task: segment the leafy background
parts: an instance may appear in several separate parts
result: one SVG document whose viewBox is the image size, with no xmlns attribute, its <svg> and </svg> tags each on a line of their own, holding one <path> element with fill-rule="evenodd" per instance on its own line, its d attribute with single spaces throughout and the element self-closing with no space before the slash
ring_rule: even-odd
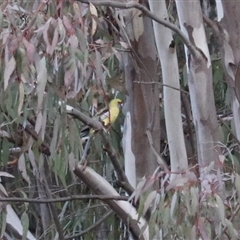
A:
<svg viewBox="0 0 240 240">
<path fill-rule="evenodd" d="M 63 5 L 57 5 L 58 1 L 50 1 L 46 4 L 32 1 L 17 1 L 13 3 L 1 2 L 0 15 L 0 142 L 0 161 L 1 171 L 11 174 L 14 178 L 1 174 L 1 192 L 7 192 L 9 197 L 34 198 L 40 199 L 46 197 L 55 199 L 93 193 L 74 174 L 69 168 L 68 161 L 70 153 L 80 162 L 86 145 L 81 139 L 81 122 L 67 114 L 65 105 L 69 104 L 91 117 L 95 116 L 96 112 L 114 97 L 125 99 L 127 92 L 124 86 L 124 75 L 122 67 L 122 53 L 131 50 L 127 43 L 121 40 L 117 20 L 112 9 L 108 7 L 95 7 L 91 4 L 81 4 L 76 1 L 64 1 Z M 240 193 L 239 158 L 239 143 L 234 137 L 231 122 L 222 120 L 222 146 L 226 149 L 224 157 L 227 163 L 224 169 L 223 180 L 226 184 L 226 199 L 230 200 L 225 202 L 212 190 L 199 193 L 199 181 L 183 182 L 183 187 L 178 189 L 173 188 L 166 189 L 163 181 L 161 188 L 161 196 L 155 199 L 146 189 L 141 189 L 139 210 L 143 214 L 150 205 L 152 209 L 149 219 L 151 236 L 154 236 L 160 226 L 163 230 L 163 239 L 194 239 L 199 231 L 203 237 L 205 232 L 213 236 L 225 232 L 230 239 L 237 239 L 239 218 L 239 206 L 238 197 Z M 102 201 L 94 199 L 56 202 L 54 207 L 67 240 L 74 234 L 78 234 L 79 239 L 83 239 L 80 235 L 84 233 L 84 239 L 95 239 L 101 234 L 109 239 L 129 239 L 128 229 L 118 217 L 109 211 L 109 207 Z M 30 229 L 38 238 L 54 239 L 56 235 L 56 222 L 49 216 L 50 227 L 43 232 L 43 213 L 39 203 L 15 202 L 12 205 L 20 217 L 25 229 Z M 206 28 L 209 38 L 209 46 L 212 51 L 213 74 L 216 105 L 220 119 L 229 114 L 229 95 L 224 78 L 223 67 L 218 55 L 220 49 L 214 49 L 215 39 L 211 39 L 211 29 Z M 117 186 L 116 176 L 103 145 L 101 136 L 96 134 L 86 156 L 88 164 L 111 183 L 121 195 L 125 192 Z M 124 119 L 122 114 L 107 135 L 123 166 L 123 156 L 121 146 L 121 125 Z M 179 54 L 182 89 L 188 91 L 182 50 Z M 161 154 L 167 160 L 169 156 L 166 137 L 162 134 Z M 1 207 L 1 216 L 2 236 L 5 229 L 6 217 Z M 106 214 L 111 215 L 91 231 L 86 230 L 98 222 Z M 191 148 L 191 140 L 188 135 L 188 126 L 185 126 L 187 148 Z M 215 222 L 215 215 L 220 216 L 221 222 Z M 182 44 L 176 40 L 178 49 L 182 49 Z M 162 124 L 164 133 L 164 118 Z M 189 95 L 185 98 L 189 101 Z M 190 157 L 194 158 L 194 152 Z"/>
</svg>

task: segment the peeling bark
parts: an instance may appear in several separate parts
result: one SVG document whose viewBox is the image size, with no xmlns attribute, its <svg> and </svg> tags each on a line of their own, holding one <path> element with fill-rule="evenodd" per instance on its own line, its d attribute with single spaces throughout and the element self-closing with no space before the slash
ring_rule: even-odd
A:
<svg viewBox="0 0 240 240">
<path fill-rule="evenodd" d="M 233 119 L 236 135 L 238 140 L 240 140 L 240 108 L 239 101 L 236 95 L 240 90 L 238 84 L 240 76 L 237 76 L 237 69 L 240 63 L 240 2 L 232 1 L 234 2 L 228 1 L 218 1 L 217 5 L 218 17 L 220 29 L 222 45 L 222 53 L 223 59 L 226 75 L 226 80 L 232 94 L 232 109 L 234 118 Z"/>
<path fill-rule="evenodd" d="M 153 35 L 153 30 L 151 20 L 145 17 L 138 17 L 137 21 L 143 21 L 142 24 L 138 24 L 137 26 L 143 26 L 144 30 L 139 37 L 137 34 L 137 41 L 135 37 L 136 32 L 133 31 L 134 26 L 131 20 L 133 16 L 131 11 L 125 12 L 125 20 L 128 24 L 126 27 L 127 34 L 130 40 L 129 41 L 132 47 L 132 54 L 124 54 L 124 66 L 126 83 L 126 87 L 129 94 L 127 101 L 127 106 L 131 117 L 132 127 L 132 150 L 136 160 L 136 173 L 137 179 L 139 179 L 146 175 L 151 175 L 157 167 L 157 162 L 149 144 L 146 132 L 149 130 L 154 141 L 154 146 L 158 153 L 160 150 L 160 123 L 159 100 L 159 89 L 157 85 L 152 82 L 158 82 L 157 75 L 157 71 L 156 50 Z"/>
<path fill-rule="evenodd" d="M 219 157 L 219 150 L 217 146 L 219 139 L 219 128 L 214 100 L 212 81 L 212 75 L 211 62 L 204 28 L 202 18 L 202 14 L 199 1 L 193 0 L 195 1 L 176 1 L 177 8 L 181 29 L 188 37 L 191 42 L 195 47 L 197 51 L 197 55 L 190 54 L 187 48 L 185 48 L 187 63 L 188 80 L 194 123 L 197 137 L 198 155 L 198 161 L 200 168 L 210 164 L 213 160 L 217 169 L 219 165 L 218 155 Z"/>
</svg>

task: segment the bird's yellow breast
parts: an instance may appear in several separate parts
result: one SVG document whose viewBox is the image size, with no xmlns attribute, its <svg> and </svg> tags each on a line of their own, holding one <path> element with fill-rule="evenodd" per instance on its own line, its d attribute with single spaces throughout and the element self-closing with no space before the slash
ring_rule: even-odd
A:
<svg viewBox="0 0 240 240">
<path fill-rule="evenodd" d="M 101 117 L 101 119 L 105 127 L 109 125 L 110 124 L 112 125 L 116 120 L 118 117 L 120 111 L 119 107 L 120 108 L 122 101 L 119 99 L 114 99 L 110 101 L 109 106 L 108 112 Z"/>
<path fill-rule="evenodd" d="M 117 106 L 115 107 L 110 107 L 109 112 L 109 116 L 107 116 L 104 120 L 103 118 L 103 122 L 104 126 L 106 126 L 111 123 L 112 124 L 115 122 L 119 114 L 119 107 Z"/>
</svg>

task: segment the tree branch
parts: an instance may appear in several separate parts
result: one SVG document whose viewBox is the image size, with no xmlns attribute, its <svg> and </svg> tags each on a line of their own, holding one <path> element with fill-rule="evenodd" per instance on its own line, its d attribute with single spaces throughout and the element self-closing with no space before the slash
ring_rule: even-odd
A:
<svg viewBox="0 0 240 240">
<path fill-rule="evenodd" d="M 79 120 L 90 127 L 94 128 L 95 130 L 99 130 L 103 129 L 103 125 L 99 121 L 84 114 L 80 111 L 73 107 L 69 105 L 66 105 L 66 110 L 67 114 L 71 115 L 75 118 Z M 60 106 L 64 104 L 61 101 L 60 100 L 59 103 Z"/>
<path fill-rule="evenodd" d="M 129 197 L 125 196 L 115 196 L 97 195 L 72 195 L 72 196 L 60 198 L 43 199 L 29 198 L 10 197 L 0 197 L 0 202 L 20 202 L 39 203 L 51 203 L 62 202 L 80 200 L 87 200 L 91 199 L 104 200 L 117 200 L 128 201 Z"/>
<path fill-rule="evenodd" d="M 117 153 L 115 151 L 112 147 L 108 139 L 103 132 L 104 131 L 100 131 L 100 132 L 105 149 L 108 154 L 111 161 L 117 174 L 118 178 L 118 182 L 121 187 L 122 187 L 131 195 L 134 190 L 129 183 L 124 171 L 117 157 Z M 101 130 L 103 129 L 103 125 L 98 121 L 85 115 L 78 110 L 68 105 L 66 105 L 66 107 L 67 113 L 71 115 L 82 122 L 95 129 Z"/>
<path fill-rule="evenodd" d="M 159 82 L 154 82 L 156 81 L 150 82 L 137 81 L 133 81 L 133 83 L 142 84 L 148 85 L 151 84 L 155 84 L 160 85 L 164 87 L 167 87 L 173 89 L 177 91 L 179 91 L 187 95 L 189 95 L 189 92 L 186 91 L 182 89 L 173 87 L 167 84 L 166 84 Z"/>
<path fill-rule="evenodd" d="M 146 132 L 148 139 L 151 149 L 157 160 L 157 162 L 159 165 L 160 166 L 161 166 L 165 173 L 169 173 L 169 171 L 168 167 L 166 163 L 157 152 L 154 147 L 153 145 L 153 141 L 151 133 L 148 129 Z"/>
<path fill-rule="evenodd" d="M 204 21 L 208 26 L 209 27 L 211 28 L 217 37 L 220 37 L 220 32 L 218 23 L 216 23 L 216 22 L 212 20 L 204 14 L 203 15 L 203 19 Z"/>
<path fill-rule="evenodd" d="M 32 128 L 30 124 L 27 124 L 25 128 L 20 124 L 21 127 L 36 141 L 40 140 L 39 139 L 39 137 L 35 130 Z M 49 156 L 50 154 L 50 149 L 49 145 L 45 142 L 42 142 L 40 148 L 39 146 L 39 151 Z"/>
<path fill-rule="evenodd" d="M 118 192 L 111 186 L 109 182 L 97 173 L 91 168 L 77 163 L 75 159 L 69 159 L 69 164 L 76 176 L 84 182 L 95 194 L 104 195 L 114 195 L 119 196 Z M 116 212 L 118 215 L 129 228 L 134 238 L 139 240 L 144 239 L 143 235 L 147 234 L 144 229 L 146 222 L 143 217 L 139 218 L 137 212 L 136 208 L 133 207 L 129 202 L 110 200 L 104 200 L 114 212 Z"/>
<path fill-rule="evenodd" d="M 108 154 L 110 160 L 114 167 L 114 169 L 116 172 L 118 179 L 118 184 L 130 195 L 132 194 L 134 190 L 128 180 L 117 156 L 117 154 L 115 150 L 110 143 L 108 139 L 102 131 L 101 133 L 101 135 L 105 150 Z"/>
</svg>

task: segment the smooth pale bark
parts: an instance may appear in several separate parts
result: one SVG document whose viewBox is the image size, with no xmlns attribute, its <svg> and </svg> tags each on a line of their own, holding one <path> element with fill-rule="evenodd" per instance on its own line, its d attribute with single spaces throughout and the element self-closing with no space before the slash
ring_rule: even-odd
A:
<svg viewBox="0 0 240 240">
<path fill-rule="evenodd" d="M 125 173 L 128 180 L 131 185 L 135 190 L 137 182 L 136 173 L 136 160 L 131 147 L 132 147 L 131 141 L 132 137 L 132 132 L 131 117 L 130 112 L 127 112 L 125 118 L 122 142 L 122 144 L 124 155 L 124 161 Z"/>
<path fill-rule="evenodd" d="M 217 1 L 217 9 L 219 25 L 222 26 L 219 28 L 222 44 L 222 55 L 225 68 L 227 84 L 230 89 L 232 100 L 233 122 L 234 122 L 235 130 L 238 140 L 240 140 L 240 108 L 239 101 L 236 96 L 235 91 L 239 94 L 240 92 L 240 86 L 239 84 L 240 80 L 240 76 L 236 76 L 237 68 L 240 62 L 240 51 L 239 47 L 240 31 L 240 2 L 234 1 Z"/>
<path fill-rule="evenodd" d="M 168 142 L 170 151 L 171 172 L 175 172 L 186 171 L 188 167 L 188 163 L 184 138 L 182 123 L 181 108 L 181 102 L 180 91 L 178 91 L 168 87 L 164 87 L 163 91 L 164 101 L 164 110 Z M 178 89 L 180 88 L 179 79 L 179 73 L 178 66 L 177 57 L 171 30 L 153 21 L 154 35 L 159 57 L 161 63 L 163 83 Z M 165 1 L 153 1 L 149 0 L 149 5 L 152 12 L 162 18 L 166 20 L 168 19 L 168 13 L 166 7 Z M 174 177 L 174 174 L 171 176 Z"/>
<path fill-rule="evenodd" d="M 190 54 L 187 48 L 185 48 L 187 68 L 189 89 L 194 122 L 197 137 L 198 153 L 198 161 L 201 168 L 213 162 L 215 163 L 215 167 L 219 167 L 219 150 L 217 146 L 219 139 L 219 128 L 217 118 L 213 92 L 211 62 L 202 18 L 202 14 L 199 0 L 185 1 L 179 1 L 177 0 L 176 3 L 181 29 L 188 37 L 189 41 L 196 46 L 196 54 Z"/>
<path fill-rule="evenodd" d="M 158 165 L 155 157 L 148 140 L 147 131 L 149 131 L 153 139 L 155 149 L 159 154 L 160 148 L 160 122 L 159 99 L 159 89 L 157 85 L 152 82 L 158 82 L 157 73 L 156 48 L 155 47 L 152 23 L 150 19 L 143 16 L 138 12 L 130 10 L 123 10 L 121 14 L 127 26 L 123 29 L 123 36 L 127 36 L 123 40 L 128 42 L 131 46 L 132 54 L 127 53 L 123 55 L 124 70 L 125 74 L 126 88 L 128 92 L 127 103 L 127 110 L 130 115 L 132 127 L 132 131 L 131 148 L 136 160 L 136 176 L 138 180 L 144 176 L 153 174 Z"/>
<path fill-rule="evenodd" d="M 148 227 L 146 227 L 146 221 L 143 217 L 139 217 L 139 215 L 136 209 L 130 203 L 126 201 L 116 200 L 104 200 L 109 206 L 112 210 L 116 212 L 130 230 L 134 237 L 134 239 L 148 240 L 149 238 Z M 76 161 L 72 159 L 69 163 L 71 169 L 76 175 L 78 177 L 95 193 L 99 195 L 114 196 L 120 196 L 117 191 L 113 188 L 111 184 L 101 176 L 95 172 L 92 168 L 81 165 L 76 163 Z"/>
</svg>

